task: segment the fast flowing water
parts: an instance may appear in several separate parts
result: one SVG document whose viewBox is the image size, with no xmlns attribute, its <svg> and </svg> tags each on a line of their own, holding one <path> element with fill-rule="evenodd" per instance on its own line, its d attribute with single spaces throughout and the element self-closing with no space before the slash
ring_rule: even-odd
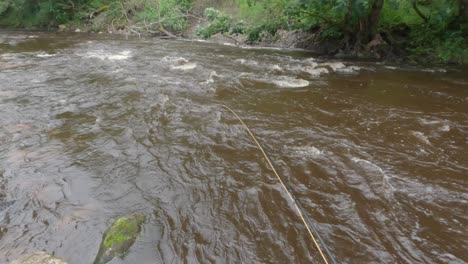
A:
<svg viewBox="0 0 468 264">
<path fill-rule="evenodd" d="M 242 117 L 262 143 L 322 236 L 338 263 L 464 263 L 468 261 L 468 73 L 466 69 L 427 69 L 371 63 L 331 61 L 306 52 L 239 48 L 198 42 L 132 39 L 75 34 L 33 33 L 0 31 L 0 263 L 6 263 L 23 254 L 41 250 L 57 255 L 71 264 L 92 263 L 106 228 L 117 217 L 139 212 L 147 217 L 141 234 L 123 259 L 116 258 L 110 263 L 321 263 L 316 249 L 292 204 L 251 139 L 233 115 L 218 105 L 227 104 Z"/>
</svg>

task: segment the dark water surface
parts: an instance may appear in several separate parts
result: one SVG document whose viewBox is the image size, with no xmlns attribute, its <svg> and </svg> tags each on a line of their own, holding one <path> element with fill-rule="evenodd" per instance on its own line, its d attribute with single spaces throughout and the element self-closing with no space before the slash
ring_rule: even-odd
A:
<svg viewBox="0 0 468 264">
<path fill-rule="evenodd" d="M 245 49 L 197 42 L 127 39 L 79 34 L 0 32 L 0 263 L 5 263 L 25 253 L 41 250 L 60 256 L 72 264 L 91 263 L 97 252 L 103 233 L 113 218 L 137 212 L 148 216 L 141 235 L 123 260 L 115 259 L 110 263 L 321 263 L 317 251 L 287 196 L 250 138 L 234 116 L 217 104 L 225 104 L 237 111 L 262 142 L 321 234 L 339 263 L 467 263 L 468 256 L 468 71 L 461 69 L 432 69 L 388 66 L 383 64 L 327 61 L 304 52 L 258 49 Z"/>
</svg>

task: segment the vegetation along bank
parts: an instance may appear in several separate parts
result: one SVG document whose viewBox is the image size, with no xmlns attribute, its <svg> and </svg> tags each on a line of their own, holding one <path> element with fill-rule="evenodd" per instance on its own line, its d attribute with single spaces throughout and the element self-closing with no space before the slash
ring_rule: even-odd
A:
<svg viewBox="0 0 468 264">
<path fill-rule="evenodd" d="M 0 26 L 86 32 L 107 32 L 138 35 L 153 35 L 174 38 L 200 38 L 239 44 L 303 48 L 340 57 L 356 57 L 393 60 L 404 60 L 408 62 L 431 64 L 449 63 L 456 64 L 468 64 L 468 0 L 0 0 Z"/>
</svg>

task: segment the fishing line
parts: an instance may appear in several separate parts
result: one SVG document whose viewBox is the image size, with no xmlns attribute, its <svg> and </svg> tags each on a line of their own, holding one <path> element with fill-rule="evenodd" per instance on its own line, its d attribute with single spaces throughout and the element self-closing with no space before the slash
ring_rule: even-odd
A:
<svg viewBox="0 0 468 264">
<path fill-rule="evenodd" d="M 279 181 L 291 200 L 294 204 L 295 208 L 299 215 L 307 230 L 315 245 L 319 252 L 322 259 L 325 264 L 330 264 L 328 263 L 337 264 L 333 256 L 330 252 L 317 230 L 317 229 L 310 219 L 305 213 L 297 198 L 293 195 L 292 190 L 286 185 L 284 180 L 279 174 L 274 164 L 266 152 L 252 132 L 249 128 L 244 122 L 232 109 L 225 105 L 220 105 L 228 110 L 237 118 L 247 131 L 258 147 L 262 153 L 273 172 Z M 323 251 L 325 251 L 328 257 L 328 260 L 325 255 Z M 320 243 L 322 246 L 321 248 Z"/>
</svg>

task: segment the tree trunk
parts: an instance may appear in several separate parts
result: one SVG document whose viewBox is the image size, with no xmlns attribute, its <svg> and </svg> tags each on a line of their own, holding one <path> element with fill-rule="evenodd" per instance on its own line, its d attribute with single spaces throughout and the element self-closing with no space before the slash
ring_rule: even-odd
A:
<svg viewBox="0 0 468 264">
<path fill-rule="evenodd" d="M 421 11 L 418 6 L 417 0 L 412 0 L 412 4 L 413 8 L 415 11 L 424 21 L 426 24 L 428 21 L 427 15 L 426 17 Z M 463 0 L 462 0 L 460 1 L 465 1 Z"/>
<path fill-rule="evenodd" d="M 380 18 L 381 12 L 384 4 L 384 0 L 369 0 L 372 4 L 370 9 L 367 14 L 361 17 L 355 22 L 353 20 L 353 8 L 356 3 L 356 0 L 348 0 L 348 6 L 347 11 L 345 15 L 343 28 L 344 28 L 345 35 L 344 40 L 345 50 L 350 51 L 357 53 L 363 50 L 366 45 L 370 42 L 375 39 L 378 34 L 378 29 Z"/>
<path fill-rule="evenodd" d="M 344 29 L 345 37 L 344 35 L 345 46 L 345 50 L 349 51 L 351 39 L 353 34 L 357 34 L 356 33 L 353 28 L 353 25 L 350 23 L 349 22 L 351 18 L 352 12 L 352 8 L 354 0 L 348 0 L 348 4 L 347 11 L 345 15 L 344 22 Z"/>
<path fill-rule="evenodd" d="M 468 23 L 468 0 L 458 0 L 460 1 L 460 5 L 459 10 L 461 19 L 463 23 Z"/>
<path fill-rule="evenodd" d="M 380 19 L 381 10 L 382 10 L 384 4 L 384 0 L 374 0 L 369 16 L 368 21 L 368 39 L 369 41 L 373 40 L 377 33 L 379 23 Z"/>
</svg>

